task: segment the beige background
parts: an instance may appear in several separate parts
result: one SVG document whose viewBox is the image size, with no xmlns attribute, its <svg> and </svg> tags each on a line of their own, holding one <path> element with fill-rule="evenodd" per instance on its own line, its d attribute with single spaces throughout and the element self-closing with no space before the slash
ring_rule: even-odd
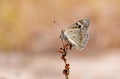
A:
<svg viewBox="0 0 120 79">
<path fill-rule="evenodd" d="M 90 37 L 89 42 L 86 48 L 82 51 L 78 51 L 74 48 L 69 52 L 68 56 L 68 60 L 71 65 L 70 72 L 70 79 L 120 79 L 120 9 L 119 0 L 18 0 L 20 1 L 14 0 L 0 0 L 0 79 L 66 79 L 62 73 L 62 69 L 64 68 L 64 64 L 60 57 L 61 55 L 57 52 L 62 45 L 60 39 L 59 40 L 60 28 L 52 22 L 55 20 L 60 24 L 63 29 L 67 27 L 78 20 L 85 18 L 89 18 L 91 23 L 90 25 L 89 32 Z"/>
</svg>

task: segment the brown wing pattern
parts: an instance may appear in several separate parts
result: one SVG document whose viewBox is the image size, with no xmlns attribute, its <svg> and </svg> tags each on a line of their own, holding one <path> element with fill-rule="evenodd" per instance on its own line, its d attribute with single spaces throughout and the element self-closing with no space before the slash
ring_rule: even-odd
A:
<svg viewBox="0 0 120 79">
<path fill-rule="evenodd" d="M 88 41 L 88 32 L 89 22 L 88 24 L 89 20 L 87 19 L 83 20 L 81 20 L 75 23 L 70 26 L 65 30 L 64 34 L 67 38 L 70 43 L 78 49 L 81 50 L 84 48 L 85 48 L 86 45 Z"/>
<path fill-rule="evenodd" d="M 83 50 L 81 49 L 85 48 L 86 45 L 88 40 L 88 34 L 86 29 L 81 29 L 78 28 L 74 29 L 67 29 L 65 32 L 65 33 L 67 37 L 69 42 L 74 46 L 80 50 Z"/>
</svg>

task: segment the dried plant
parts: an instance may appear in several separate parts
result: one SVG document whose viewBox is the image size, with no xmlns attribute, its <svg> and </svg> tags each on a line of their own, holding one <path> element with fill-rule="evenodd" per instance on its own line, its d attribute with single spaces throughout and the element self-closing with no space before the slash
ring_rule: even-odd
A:
<svg viewBox="0 0 120 79">
<path fill-rule="evenodd" d="M 62 54 L 61 58 L 64 62 L 65 64 L 65 68 L 63 70 L 63 74 L 65 75 L 66 79 L 70 79 L 68 78 L 70 71 L 70 65 L 67 61 L 67 56 L 66 58 L 67 54 L 67 50 L 69 49 L 72 49 L 72 45 L 68 44 L 64 44 L 63 42 L 63 46 L 64 47 L 60 48 L 59 52 Z"/>
</svg>

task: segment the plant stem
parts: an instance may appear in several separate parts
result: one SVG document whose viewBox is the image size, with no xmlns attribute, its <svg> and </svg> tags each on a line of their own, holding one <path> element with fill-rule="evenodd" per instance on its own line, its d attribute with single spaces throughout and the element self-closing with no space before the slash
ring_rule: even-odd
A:
<svg viewBox="0 0 120 79">
<path fill-rule="evenodd" d="M 67 63 L 67 56 L 66 58 L 67 54 L 68 46 L 70 50 L 70 48 L 71 48 L 69 44 L 63 45 L 63 48 L 60 48 L 60 51 L 58 51 L 62 54 L 61 59 L 64 61 L 65 65 L 65 69 L 63 69 L 63 74 L 64 74 L 66 78 L 64 79 L 70 79 L 68 78 L 69 74 L 70 64 Z"/>
</svg>

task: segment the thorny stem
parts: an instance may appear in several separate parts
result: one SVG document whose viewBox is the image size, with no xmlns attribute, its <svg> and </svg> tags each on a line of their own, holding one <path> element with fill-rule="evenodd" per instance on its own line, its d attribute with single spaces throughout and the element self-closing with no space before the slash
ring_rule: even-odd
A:
<svg viewBox="0 0 120 79">
<path fill-rule="evenodd" d="M 67 50 L 72 48 L 73 47 L 69 44 L 64 45 L 64 44 L 63 42 L 63 47 L 62 49 L 61 47 L 59 52 L 62 54 L 61 58 L 64 62 L 65 63 L 65 67 L 63 71 L 64 76 L 65 74 L 66 79 L 70 79 L 68 77 L 70 70 L 69 72 L 70 66 L 69 62 L 68 64 L 67 61 L 67 57 L 66 59 L 67 54 Z"/>
</svg>

